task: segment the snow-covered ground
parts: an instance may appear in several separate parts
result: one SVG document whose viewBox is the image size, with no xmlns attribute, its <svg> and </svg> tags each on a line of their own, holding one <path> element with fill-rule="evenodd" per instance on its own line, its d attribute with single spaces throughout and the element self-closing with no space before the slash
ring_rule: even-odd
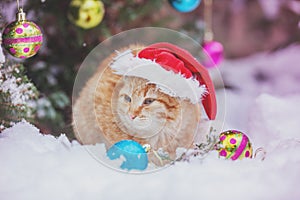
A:
<svg viewBox="0 0 300 200">
<path fill-rule="evenodd" d="M 178 162 L 166 169 L 152 173 L 136 175 L 121 173 L 106 167 L 94 159 L 88 152 L 86 146 L 79 145 L 76 141 L 70 142 L 63 134 L 58 138 L 48 135 L 41 135 L 38 129 L 25 122 L 21 122 L 0 134 L 0 200 L 47 200 L 60 199 L 64 200 L 99 199 L 122 199 L 126 200 L 157 199 L 246 199 L 264 200 L 268 199 L 277 200 L 285 199 L 294 200 L 300 199 L 300 192 L 298 188 L 300 184 L 300 88 L 300 46 L 291 46 L 287 48 L 271 54 L 262 53 L 238 60 L 226 61 L 222 64 L 221 69 L 226 85 L 234 89 L 226 90 L 226 119 L 224 129 L 236 129 L 244 131 L 249 136 L 254 148 L 264 147 L 267 152 L 265 160 L 255 159 L 247 159 L 239 161 L 228 161 L 218 158 L 216 152 L 212 152 L 203 160 L 195 158 L 189 162 Z"/>
</svg>

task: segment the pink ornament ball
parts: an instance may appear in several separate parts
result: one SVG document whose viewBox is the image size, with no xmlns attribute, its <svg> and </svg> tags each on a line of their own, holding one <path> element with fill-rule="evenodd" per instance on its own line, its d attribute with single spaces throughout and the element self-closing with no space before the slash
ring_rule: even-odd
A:
<svg viewBox="0 0 300 200">
<path fill-rule="evenodd" d="M 205 67 L 210 68 L 216 67 L 220 64 L 223 59 L 223 55 L 224 49 L 222 44 L 216 41 L 211 41 L 207 42 L 204 42 L 203 46 L 203 50 L 206 55 L 204 63 L 203 63 Z"/>
<path fill-rule="evenodd" d="M 4 48 L 13 56 L 18 58 L 25 59 L 33 56 L 37 53 L 41 46 L 43 41 L 43 38 L 42 33 L 40 29 L 35 23 L 30 21 L 24 20 L 18 21 L 18 20 L 11 23 L 5 28 L 3 33 L 2 36 Z"/>
</svg>

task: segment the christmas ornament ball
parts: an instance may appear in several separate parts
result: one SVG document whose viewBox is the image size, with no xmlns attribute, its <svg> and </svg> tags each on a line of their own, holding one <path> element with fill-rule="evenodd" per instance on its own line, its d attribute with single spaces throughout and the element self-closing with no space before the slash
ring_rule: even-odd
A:
<svg viewBox="0 0 300 200">
<path fill-rule="evenodd" d="M 201 1 L 202 0 L 169 0 L 169 2 L 174 9 L 180 12 L 187 13 L 185 12 L 190 12 L 196 9 L 199 5 Z"/>
<path fill-rule="evenodd" d="M 138 142 L 131 140 L 121 140 L 113 145 L 107 152 L 107 156 L 112 160 L 119 158 L 122 156 L 125 158 L 120 167 L 121 169 L 134 170 L 132 169 L 139 170 L 143 170 L 147 168 L 148 164 L 148 156 L 145 150 L 142 145 L 141 146 Z"/>
<path fill-rule="evenodd" d="M 26 20 L 16 20 L 8 25 L 4 30 L 2 36 L 4 48 L 13 56 L 19 58 L 24 58 L 22 59 L 28 58 L 33 56 L 37 53 L 40 48 L 42 44 L 43 38 L 40 28 L 33 22 Z"/>
<path fill-rule="evenodd" d="M 207 55 L 208 56 L 203 64 L 208 68 L 214 67 L 220 64 L 220 63 L 223 59 L 223 50 L 224 52 L 223 46 L 222 44 L 216 41 L 208 41 L 203 43 L 203 49 L 204 51 Z"/>
<path fill-rule="evenodd" d="M 219 142 L 217 146 L 217 148 L 220 157 L 224 157 L 227 159 L 235 160 L 239 159 L 248 158 L 252 158 L 252 152 L 253 152 L 251 143 L 250 142 L 248 137 L 243 133 L 239 131 L 233 130 L 229 130 L 225 132 L 224 132 L 219 135 Z"/>
<path fill-rule="evenodd" d="M 105 11 L 102 1 L 98 0 L 72 0 L 69 7 L 68 16 L 69 20 L 76 25 L 84 29 L 89 29 L 95 27 L 100 24 L 103 18 Z"/>
</svg>

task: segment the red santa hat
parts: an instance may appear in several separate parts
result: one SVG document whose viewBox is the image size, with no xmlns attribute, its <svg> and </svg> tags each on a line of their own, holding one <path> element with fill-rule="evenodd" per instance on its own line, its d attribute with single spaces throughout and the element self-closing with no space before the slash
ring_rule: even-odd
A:
<svg viewBox="0 0 300 200">
<path fill-rule="evenodd" d="M 217 110 L 214 86 L 207 70 L 187 51 L 169 43 L 156 43 L 144 48 L 135 55 L 130 50 L 120 53 L 114 59 L 110 66 L 116 74 L 130 76 L 141 77 L 156 85 L 160 91 L 171 96 L 188 99 L 194 104 L 202 101 L 204 108 L 209 119 L 215 119 Z"/>
</svg>

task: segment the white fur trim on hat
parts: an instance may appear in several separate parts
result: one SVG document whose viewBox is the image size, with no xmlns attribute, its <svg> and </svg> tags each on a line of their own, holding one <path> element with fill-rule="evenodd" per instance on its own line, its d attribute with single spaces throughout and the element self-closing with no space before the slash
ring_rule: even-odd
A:
<svg viewBox="0 0 300 200">
<path fill-rule="evenodd" d="M 156 85 L 159 90 L 164 93 L 174 97 L 178 97 L 190 100 L 193 104 L 195 104 L 201 101 L 201 97 L 206 94 L 206 88 L 204 85 L 200 85 L 198 81 L 193 78 L 186 78 L 182 75 L 165 69 L 157 63 L 151 60 L 134 56 L 130 50 L 118 54 L 114 59 L 110 66 L 113 71 L 118 75 L 131 76 L 143 78 Z"/>
</svg>

